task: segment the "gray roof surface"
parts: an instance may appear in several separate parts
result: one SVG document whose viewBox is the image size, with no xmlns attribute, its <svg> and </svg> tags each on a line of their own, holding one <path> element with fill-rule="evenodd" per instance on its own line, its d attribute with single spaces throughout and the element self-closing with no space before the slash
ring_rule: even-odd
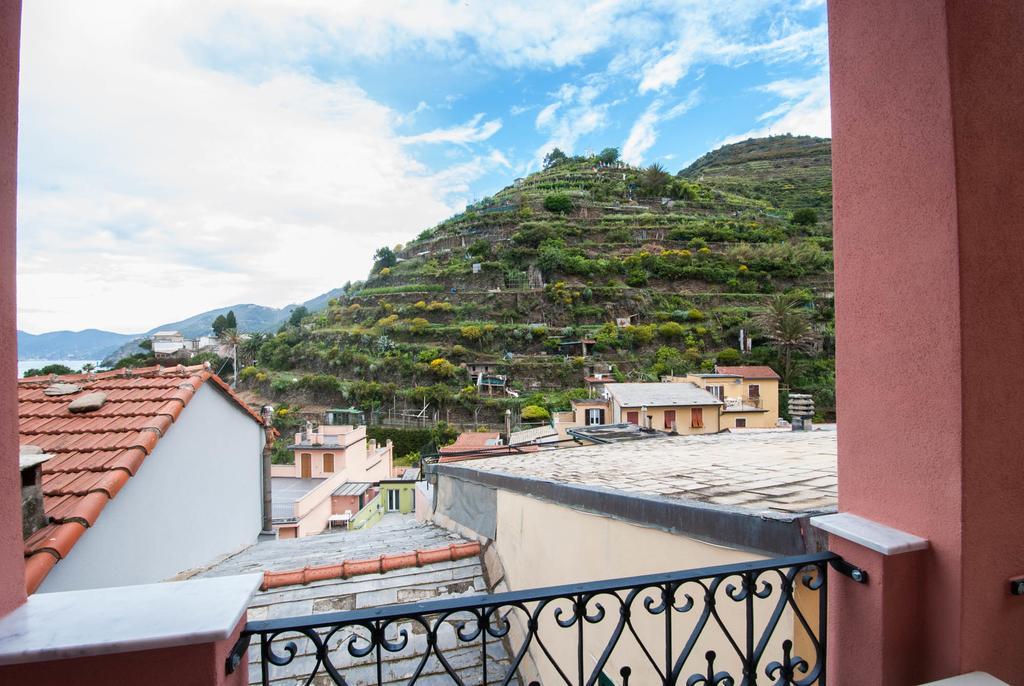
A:
<svg viewBox="0 0 1024 686">
<path fill-rule="evenodd" d="M 345 482 L 334 491 L 332 495 L 337 496 L 356 496 L 364 493 L 374 485 L 370 482 Z"/>
<path fill-rule="evenodd" d="M 553 437 L 558 435 L 557 430 L 550 426 L 541 426 L 528 429 L 512 432 L 510 436 L 510 445 L 518 445 L 528 443 L 545 438 Z"/>
<path fill-rule="evenodd" d="M 486 593 L 486 587 L 480 558 L 469 558 L 455 561 L 401 569 L 382 574 L 361 575 L 346 580 L 336 579 L 259 591 L 250 602 L 248 620 L 294 617 Z M 281 570 L 300 569 L 307 565 L 337 564 L 346 559 L 361 559 L 464 542 L 463 538 L 432 525 L 417 523 L 411 515 L 388 514 L 375 526 L 362 530 L 259 543 L 200 574 L 204 577 L 250 572 L 264 569 Z M 426 648 L 426 637 L 420 628 L 401 622 L 390 631 L 409 630 L 410 646 L 395 654 L 383 652 L 383 684 L 405 684 Z M 481 683 L 481 657 L 479 644 L 458 643 L 454 633 L 454 622 L 448 622 L 439 635 L 438 647 L 465 683 Z M 283 654 L 286 642 L 295 641 L 298 653 L 289 665 L 269 667 L 271 685 L 304 683 L 316 663 L 312 642 L 300 635 L 283 633 L 274 643 L 276 652 Z M 333 636 L 331 658 L 350 684 L 377 684 L 373 653 L 365 658 L 352 658 L 343 647 L 354 631 L 344 629 Z M 418 684 L 451 684 L 451 678 L 444 674 L 435 656 L 430 658 Z M 509 663 L 502 642 L 494 641 L 489 651 L 489 681 Z M 249 680 L 253 685 L 261 682 L 260 646 L 257 640 L 249 651 Z M 327 678 L 321 666 L 318 679 Z"/>
<path fill-rule="evenodd" d="M 837 505 L 837 433 L 833 430 L 805 432 L 770 430 L 747 430 L 740 432 L 690 436 L 667 436 L 639 441 L 626 441 L 603 445 L 591 445 L 525 454 L 504 455 L 439 466 L 445 471 L 473 470 L 559 483 L 597 487 L 619 492 L 643 494 L 723 506 L 759 516 L 790 516 L 807 513 L 834 511 Z"/>
<path fill-rule="evenodd" d="M 294 518 L 294 503 L 322 483 L 326 479 L 314 478 L 306 479 L 287 477 L 272 477 L 271 481 L 272 509 L 272 518 L 276 520 Z"/>
<path fill-rule="evenodd" d="M 625 407 L 644 407 L 703 406 L 723 404 L 715 396 L 691 383 L 656 383 L 609 383 L 604 385 L 605 390 L 612 395 L 619 405 Z"/>
</svg>

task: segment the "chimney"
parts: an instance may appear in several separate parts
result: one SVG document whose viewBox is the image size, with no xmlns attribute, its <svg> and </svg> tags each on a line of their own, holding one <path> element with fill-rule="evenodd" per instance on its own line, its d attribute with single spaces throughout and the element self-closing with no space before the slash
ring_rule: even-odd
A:
<svg viewBox="0 0 1024 686">
<path fill-rule="evenodd" d="M 23 538 L 27 538 L 47 524 L 49 520 L 45 513 L 41 486 L 42 464 L 52 456 L 44 453 L 41 449 L 35 446 L 25 445 L 20 447 L 19 456 L 19 463 L 21 475 L 21 488 L 23 531 Z"/>
<path fill-rule="evenodd" d="M 273 406 L 266 405 L 261 408 L 261 413 L 263 420 L 265 436 L 265 442 L 262 453 L 262 493 L 263 499 L 262 522 L 262 536 L 274 536 L 274 531 L 272 521 L 272 482 L 271 467 L 274 438 L 274 431 L 272 427 L 273 417 Z"/>
<path fill-rule="evenodd" d="M 812 396 L 809 394 L 800 394 L 790 393 L 788 397 L 788 407 L 792 422 L 792 431 L 808 431 L 812 430 L 812 420 L 815 411 Z"/>
</svg>

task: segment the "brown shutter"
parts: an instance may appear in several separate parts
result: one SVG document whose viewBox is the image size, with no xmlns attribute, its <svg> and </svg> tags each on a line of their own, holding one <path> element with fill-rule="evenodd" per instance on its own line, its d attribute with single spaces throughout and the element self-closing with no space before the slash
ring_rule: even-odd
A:
<svg viewBox="0 0 1024 686">
<path fill-rule="evenodd" d="M 627 412 L 627 422 L 635 425 L 639 425 L 639 412 L 635 411 Z"/>
<path fill-rule="evenodd" d="M 334 455 L 330 453 L 325 453 L 323 459 L 323 471 L 326 473 L 332 473 L 335 471 L 334 460 Z"/>
<path fill-rule="evenodd" d="M 704 428 L 703 419 L 703 412 L 702 408 L 698 407 L 691 408 L 691 428 Z"/>
<path fill-rule="evenodd" d="M 752 384 L 748 387 L 749 389 L 748 394 L 750 398 L 759 398 L 759 385 Z"/>
<path fill-rule="evenodd" d="M 669 430 L 673 429 L 676 421 L 676 410 L 666 410 L 664 413 L 664 428 Z"/>
</svg>

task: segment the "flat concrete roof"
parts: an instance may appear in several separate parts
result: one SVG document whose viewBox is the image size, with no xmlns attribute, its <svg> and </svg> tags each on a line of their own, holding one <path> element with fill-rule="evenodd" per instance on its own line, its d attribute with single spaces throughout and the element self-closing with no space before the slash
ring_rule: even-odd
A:
<svg viewBox="0 0 1024 686">
<path fill-rule="evenodd" d="M 627 441 L 604 445 L 591 445 L 525 454 L 511 454 L 479 459 L 459 465 L 445 465 L 444 469 L 468 469 L 561 483 L 594 486 L 617 491 L 652 495 L 737 508 L 764 515 L 787 515 L 833 511 L 837 504 L 836 431 L 795 432 L 786 430 L 747 430 L 741 432 L 691 436 L 662 436 L 641 441 Z"/>
<path fill-rule="evenodd" d="M 833 429 L 808 432 L 751 429 L 710 435 L 664 437 L 476 459 L 455 464 L 433 464 L 427 471 L 447 480 L 455 498 L 474 492 L 473 488 L 499 489 L 622 520 L 672 531 L 711 543 L 771 555 L 792 555 L 824 549 L 826 537 L 808 525 L 809 516 L 836 512 L 837 501 L 836 433 Z"/>
<path fill-rule="evenodd" d="M 290 519 L 294 517 L 294 503 L 322 483 L 326 479 L 313 478 L 307 479 L 288 477 L 272 477 L 271 491 L 272 501 L 272 520 L 279 520 Z"/>
</svg>

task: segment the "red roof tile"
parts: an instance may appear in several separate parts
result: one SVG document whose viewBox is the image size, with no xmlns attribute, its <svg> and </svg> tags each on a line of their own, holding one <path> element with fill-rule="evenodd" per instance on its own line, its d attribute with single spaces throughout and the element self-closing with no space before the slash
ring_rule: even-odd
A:
<svg viewBox="0 0 1024 686">
<path fill-rule="evenodd" d="M 715 373 L 739 376 L 750 379 L 774 379 L 778 380 L 781 378 L 770 366 L 751 365 L 753 366 L 715 366 Z"/>
<path fill-rule="evenodd" d="M 459 435 L 454 443 L 439 449 L 441 455 L 455 453 L 496 445 L 501 434 L 494 432 L 464 432 Z"/>
<path fill-rule="evenodd" d="M 104 507 L 136 472 L 200 387 L 208 381 L 261 425 L 261 417 L 244 403 L 237 394 L 205 365 L 179 366 L 165 368 L 123 369 L 91 374 L 34 377 L 18 380 L 20 444 L 37 446 L 52 456 L 42 467 L 42 485 L 45 511 L 51 523 L 28 538 L 25 543 L 27 591 L 33 593 L 53 566 L 68 553 L 87 528 L 94 524 Z M 73 414 L 67 410 L 70 402 L 80 395 L 101 390 L 107 397 L 103 406 L 92 412 Z M 74 383 L 82 388 L 81 392 L 64 396 L 46 396 L 44 390 L 55 382 Z"/>
</svg>

